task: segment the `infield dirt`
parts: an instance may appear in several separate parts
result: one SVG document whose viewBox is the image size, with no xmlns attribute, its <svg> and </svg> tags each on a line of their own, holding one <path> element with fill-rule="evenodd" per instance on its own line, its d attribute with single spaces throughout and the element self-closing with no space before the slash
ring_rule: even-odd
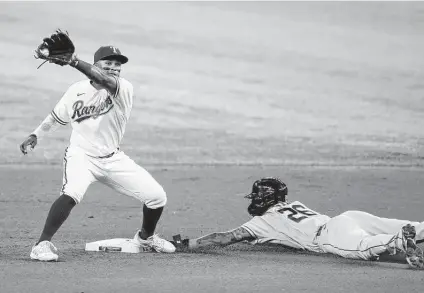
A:
<svg viewBox="0 0 424 293">
<path fill-rule="evenodd" d="M 157 231 L 168 238 L 177 233 L 192 237 L 238 226 L 249 219 L 243 194 L 248 192 L 253 181 L 261 176 L 279 176 L 289 185 L 289 199 L 302 201 L 312 208 L 332 216 L 349 209 L 359 209 L 381 216 L 422 221 L 424 146 L 422 127 L 424 120 L 424 61 L 423 57 L 424 5 L 418 2 L 279 2 L 226 3 L 222 2 L 123 2 L 50 2 L 22 3 L 0 2 L 0 91 L 0 218 L 1 230 L 0 253 L 0 292 L 165 292 L 179 290 L 191 292 L 422 292 L 423 272 L 409 270 L 401 258 L 387 262 L 363 262 L 296 252 L 274 247 L 255 247 L 243 244 L 207 252 L 169 255 L 151 254 L 86 253 L 83 249 L 86 242 L 117 237 L 132 237 L 140 223 L 141 207 L 138 201 L 116 194 L 101 185 L 94 185 L 53 240 L 60 251 L 60 263 L 37 263 L 29 260 L 29 253 L 41 230 L 50 205 L 58 195 L 61 184 L 61 163 L 70 132 L 70 127 L 61 128 L 40 142 L 35 151 L 24 157 L 18 152 L 18 145 L 47 115 L 70 84 L 84 77 L 77 71 L 48 64 L 36 70 L 39 63 L 31 54 L 39 42 L 57 28 L 68 30 L 81 58 L 91 62 L 94 52 L 100 45 L 116 45 L 131 60 L 123 68 L 122 75 L 134 84 L 136 98 L 122 147 L 124 151 L 153 174 L 167 191 L 169 201 Z"/>
</svg>

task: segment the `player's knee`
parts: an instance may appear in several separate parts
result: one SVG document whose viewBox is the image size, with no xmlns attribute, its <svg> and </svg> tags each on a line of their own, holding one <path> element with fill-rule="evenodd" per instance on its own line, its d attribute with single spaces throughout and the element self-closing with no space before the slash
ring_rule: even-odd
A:
<svg viewBox="0 0 424 293">
<path fill-rule="evenodd" d="M 158 208 L 163 207 L 166 205 L 167 201 L 167 197 L 166 193 L 163 188 L 161 188 L 152 193 L 149 199 L 145 201 L 145 205 L 149 208 L 154 209 Z"/>
</svg>

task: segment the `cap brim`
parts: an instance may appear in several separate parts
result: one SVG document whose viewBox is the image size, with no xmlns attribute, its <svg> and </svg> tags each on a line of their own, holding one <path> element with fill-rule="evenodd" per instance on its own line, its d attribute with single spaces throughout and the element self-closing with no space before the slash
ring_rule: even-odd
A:
<svg viewBox="0 0 424 293">
<path fill-rule="evenodd" d="M 114 55 L 109 55 L 102 58 L 99 60 L 116 60 L 120 62 L 122 63 L 120 64 L 124 64 L 128 62 L 128 58 L 126 56 L 117 54 L 112 54 Z"/>
</svg>

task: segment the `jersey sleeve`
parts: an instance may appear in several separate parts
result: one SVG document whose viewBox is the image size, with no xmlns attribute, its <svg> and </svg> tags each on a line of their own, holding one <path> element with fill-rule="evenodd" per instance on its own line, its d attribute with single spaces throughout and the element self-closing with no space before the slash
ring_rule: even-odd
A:
<svg viewBox="0 0 424 293">
<path fill-rule="evenodd" d="M 256 216 L 246 223 L 241 226 L 242 227 L 248 231 L 254 238 L 258 239 L 265 238 L 269 237 L 270 231 L 274 230 L 273 229 L 262 217 L 258 216 Z"/>
<path fill-rule="evenodd" d="M 64 125 L 68 124 L 70 121 L 70 117 L 69 117 L 67 101 L 70 99 L 68 98 L 70 94 L 71 88 L 69 88 L 65 93 L 60 100 L 56 105 L 52 111 L 51 114 L 53 117 L 59 124 Z"/>
<path fill-rule="evenodd" d="M 275 222 L 278 221 L 282 221 L 273 213 L 267 213 L 262 216 L 257 216 L 241 226 L 247 230 L 256 239 L 250 242 L 253 244 L 259 244 L 270 243 L 282 245 L 288 247 L 299 249 L 304 249 L 288 235 L 288 231 L 277 229 Z"/>
</svg>

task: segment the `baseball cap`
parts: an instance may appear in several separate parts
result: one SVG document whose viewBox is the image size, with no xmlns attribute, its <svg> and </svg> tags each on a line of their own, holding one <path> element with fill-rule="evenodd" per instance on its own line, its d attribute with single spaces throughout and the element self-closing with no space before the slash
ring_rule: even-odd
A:
<svg viewBox="0 0 424 293">
<path fill-rule="evenodd" d="M 95 63 L 100 60 L 115 59 L 119 61 L 123 64 L 127 63 L 128 62 L 128 58 L 126 56 L 122 55 L 120 51 L 117 47 L 113 46 L 102 46 L 95 52 L 94 57 L 94 63 Z"/>
</svg>

